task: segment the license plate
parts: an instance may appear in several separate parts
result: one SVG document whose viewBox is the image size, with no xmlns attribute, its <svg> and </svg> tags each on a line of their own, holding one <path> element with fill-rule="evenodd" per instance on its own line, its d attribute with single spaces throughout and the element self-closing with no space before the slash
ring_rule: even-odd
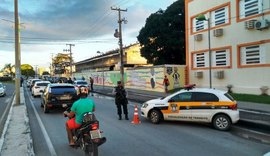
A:
<svg viewBox="0 0 270 156">
<path fill-rule="evenodd" d="M 91 139 L 94 139 L 101 138 L 101 135 L 100 130 L 92 130 L 94 131 L 90 131 Z"/>
<path fill-rule="evenodd" d="M 67 107 L 67 104 L 62 104 L 62 107 L 65 108 Z"/>
<path fill-rule="evenodd" d="M 68 95 L 64 95 L 60 97 L 60 100 L 70 100 L 72 98 Z"/>
</svg>

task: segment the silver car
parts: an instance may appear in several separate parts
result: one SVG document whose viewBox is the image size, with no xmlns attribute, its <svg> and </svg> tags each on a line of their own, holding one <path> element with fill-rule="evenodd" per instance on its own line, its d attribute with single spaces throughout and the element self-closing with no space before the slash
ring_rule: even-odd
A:
<svg viewBox="0 0 270 156">
<path fill-rule="evenodd" d="M 1 82 L 0 84 L 0 96 L 5 96 L 6 94 L 6 88 Z"/>
</svg>

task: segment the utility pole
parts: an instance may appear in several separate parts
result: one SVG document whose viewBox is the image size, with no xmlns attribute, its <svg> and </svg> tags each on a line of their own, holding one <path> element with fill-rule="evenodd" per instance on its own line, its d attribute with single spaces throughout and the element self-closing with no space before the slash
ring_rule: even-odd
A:
<svg viewBox="0 0 270 156">
<path fill-rule="evenodd" d="M 125 85 L 124 80 L 124 71 L 123 56 L 123 50 L 122 35 L 122 22 L 126 23 L 127 22 L 126 20 L 121 18 L 121 12 L 124 11 L 122 12 L 127 12 L 127 9 L 113 8 L 112 6 L 111 9 L 112 10 L 118 11 L 118 21 L 119 27 L 119 31 L 117 34 L 117 29 L 114 36 L 118 38 L 119 36 L 119 40 L 120 54 L 120 67 L 121 81 L 123 85 Z"/>
<path fill-rule="evenodd" d="M 73 66 L 72 59 L 72 48 L 71 47 L 76 45 L 74 44 L 67 44 L 65 45 L 69 46 L 69 50 L 65 49 L 64 51 L 66 51 L 70 53 L 70 77 L 74 76 L 73 75 L 73 73 L 72 66 Z"/>
<path fill-rule="evenodd" d="M 53 68 L 53 53 L 51 53 L 51 65 L 50 69 L 51 67 L 50 72 L 51 76 L 54 76 L 53 71 L 54 73 Z"/>
<path fill-rule="evenodd" d="M 18 8 L 18 0 L 14 0 L 14 9 L 15 25 L 15 83 L 16 101 L 16 105 L 19 105 L 21 103 L 20 100 L 20 85 L 21 69 L 21 55 L 20 48 L 19 33 L 19 25 Z"/>
</svg>

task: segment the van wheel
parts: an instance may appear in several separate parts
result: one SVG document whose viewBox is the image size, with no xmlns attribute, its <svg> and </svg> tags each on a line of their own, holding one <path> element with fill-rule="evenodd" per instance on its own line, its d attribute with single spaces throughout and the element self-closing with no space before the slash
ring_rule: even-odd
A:
<svg viewBox="0 0 270 156">
<path fill-rule="evenodd" d="M 212 123 L 215 129 L 223 131 L 225 131 L 229 130 L 231 126 L 231 122 L 228 116 L 223 114 L 218 114 L 220 115 L 216 115 L 214 118 Z"/>
<path fill-rule="evenodd" d="M 161 115 L 160 111 L 156 110 L 152 110 L 149 115 L 149 117 L 152 123 L 157 124 L 161 121 L 162 113 Z"/>
</svg>

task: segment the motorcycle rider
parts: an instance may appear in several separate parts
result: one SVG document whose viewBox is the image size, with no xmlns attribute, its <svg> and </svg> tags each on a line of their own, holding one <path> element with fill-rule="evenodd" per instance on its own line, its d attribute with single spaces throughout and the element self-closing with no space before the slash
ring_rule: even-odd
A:
<svg viewBox="0 0 270 156">
<path fill-rule="evenodd" d="M 87 99 L 88 93 L 88 88 L 83 86 L 79 88 L 79 93 L 80 99 L 74 102 L 70 110 L 71 110 L 69 113 L 66 111 L 65 110 L 64 115 L 69 117 L 70 118 L 66 123 L 66 129 L 70 146 L 71 146 L 75 145 L 72 132 L 73 129 L 76 129 L 80 127 L 82 123 L 83 117 L 84 114 L 88 112 L 94 112 L 95 110 L 95 105 L 94 101 L 88 98 Z"/>
</svg>

